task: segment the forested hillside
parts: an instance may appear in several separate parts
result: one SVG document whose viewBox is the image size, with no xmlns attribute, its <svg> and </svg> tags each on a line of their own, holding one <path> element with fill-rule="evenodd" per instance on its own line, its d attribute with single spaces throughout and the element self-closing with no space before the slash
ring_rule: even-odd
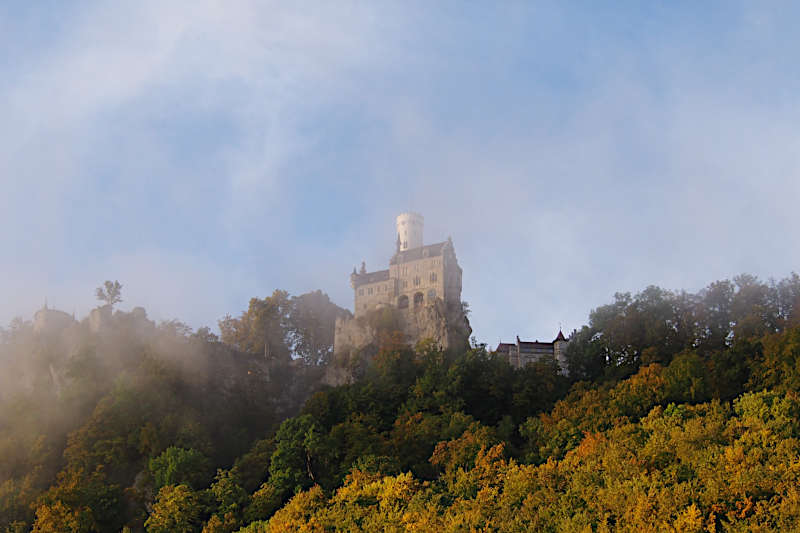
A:
<svg viewBox="0 0 800 533">
<path fill-rule="evenodd" d="M 697 294 L 669 292 L 652 286 L 635 295 L 617 294 L 614 301 L 591 312 L 587 325 L 573 333 L 568 351 L 570 378 L 563 376 L 552 359 L 516 371 L 481 345 L 463 353 L 443 353 L 430 343 L 404 347 L 392 330 L 381 331 L 382 347 L 355 384 L 332 388 L 320 386 L 320 377 L 330 359 L 331 323 L 340 311 L 320 292 L 293 298 L 280 291 L 265 299 L 253 299 L 244 314 L 220 320 L 220 339 L 204 329 L 195 333 L 177 321 L 155 325 L 138 313 L 116 313 L 97 331 L 87 319 L 56 332 L 35 331 L 33 325 L 16 320 L 3 334 L 0 356 L 4 370 L 0 428 L 0 526 L 10 531 L 398 531 L 791 531 L 800 527 L 800 276 L 766 284 L 748 275 L 713 283 Z"/>
</svg>

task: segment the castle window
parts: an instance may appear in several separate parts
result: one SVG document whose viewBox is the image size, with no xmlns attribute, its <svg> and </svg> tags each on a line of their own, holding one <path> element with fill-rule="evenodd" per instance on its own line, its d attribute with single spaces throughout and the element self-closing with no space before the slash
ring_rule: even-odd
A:
<svg viewBox="0 0 800 533">
<path fill-rule="evenodd" d="M 430 281 L 432 282 L 436 282 L 437 280 L 437 275 L 435 272 L 431 272 L 430 275 Z"/>
<path fill-rule="evenodd" d="M 419 286 L 421 282 L 419 275 L 414 278 L 414 286 Z"/>
<path fill-rule="evenodd" d="M 419 292 L 418 292 L 414 294 L 414 306 L 417 307 L 421 306 L 423 303 L 424 298 L 423 293 Z"/>
<path fill-rule="evenodd" d="M 362 287 L 358 292 L 359 296 L 363 296 L 364 294 L 364 290 Z"/>
<path fill-rule="evenodd" d="M 404 279 L 403 281 L 402 279 L 402 288 L 407 288 L 408 286 L 408 281 Z"/>
<path fill-rule="evenodd" d="M 369 288 L 368 289 L 368 294 L 371 295 L 373 294 L 373 288 L 371 287 Z"/>
<path fill-rule="evenodd" d="M 432 290 L 429 290 L 427 295 L 429 303 L 430 302 L 432 302 L 436 297 L 436 292 L 434 289 L 430 289 Z"/>
<path fill-rule="evenodd" d="M 407 308 L 408 308 L 409 304 L 409 300 L 408 296 L 404 295 L 403 295 L 399 297 L 398 302 L 398 308 L 402 309 Z"/>
</svg>

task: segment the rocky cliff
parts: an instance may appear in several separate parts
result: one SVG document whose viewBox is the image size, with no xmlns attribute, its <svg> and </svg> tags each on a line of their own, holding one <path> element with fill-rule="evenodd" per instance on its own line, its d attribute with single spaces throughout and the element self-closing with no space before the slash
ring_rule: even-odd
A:
<svg viewBox="0 0 800 533">
<path fill-rule="evenodd" d="M 335 331 L 333 360 L 326 373 L 324 381 L 332 386 L 351 382 L 358 378 L 358 370 L 378 352 L 381 333 L 399 332 L 408 346 L 414 346 L 420 341 L 428 339 L 432 340 L 443 350 L 459 350 L 468 348 L 472 330 L 465 313 L 461 307 L 446 306 L 440 299 L 433 304 L 400 310 L 392 307 L 377 308 L 365 316 L 340 318 L 336 320 Z"/>
</svg>

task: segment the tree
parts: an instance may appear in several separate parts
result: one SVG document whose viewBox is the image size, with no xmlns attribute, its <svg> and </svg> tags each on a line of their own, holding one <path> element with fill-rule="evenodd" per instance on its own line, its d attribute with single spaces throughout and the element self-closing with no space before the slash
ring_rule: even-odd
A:
<svg viewBox="0 0 800 533">
<path fill-rule="evenodd" d="M 56 501 L 51 504 L 44 504 L 39 506 L 36 512 L 36 521 L 32 530 L 35 533 L 66 531 L 78 533 L 87 532 L 94 530 L 95 526 L 91 513 L 88 509 L 73 510 L 60 501 Z"/>
<path fill-rule="evenodd" d="M 196 489 L 204 485 L 209 479 L 211 466 L 209 460 L 197 450 L 180 448 L 172 446 L 164 451 L 161 455 L 149 461 L 149 469 L 154 479 L 156 489 L 166 485 L 187 484 Z"/>
<path fill-rule="evenodd" d="M 249 498 L 247 493 L 240 484 L 235 473 L 230 470 L 226 470 L 218 469 L 215 481 L 211 486 L 209 491 L 216 501 L 217 505 L 215 514 L 213 515 L 217 517 L 216 524 L 218 530 L 230 531 L 237 529 L 244 509 L 247 505 Z M 206 529 L 213 530 L 212 526 Z M 209 526 L 212 525 L 210 520 Z"/>
<path fill-rule="evenodd" d="M 290 359 L 290 352 L 287 344 L 288 336 L 288 319 L 290 304 L 287 291 L 275 290 L 272 295 L 263 299 L 254 298 L 250 300 L 248 310 L 242 313 L 238 319 L 228 315 L 219 321 L 222 342 L 230 345 L 240 350 L 254 354 L 262 354 L 269 359 L 274 360 L 285 361 Z"/>
<path fill-rule="evenodd" d="M 326 364 L 332 356 L 333 348 L 335 321 L 337 317 L 346 316 L 348 312 L 333 303 L 325 293 L 318 290 L 291 298 L 288 320 L 289 341 L 293 352 L 304 360 L 308 365 Z"/>
<path fill-rule="evenodd" d="M 198 496 L 186 485 L 169 485 L 165 486 L 160 489 L 152 512 L 145 523 L 146 530 L 150 533 L 191 533 L 196 532 L 200 529 L 202 510 Z"/>
<path fill-rule="evenodd" d="M 96 288 L 96 298 L 101 301 L 105 302 L 109 307 L 113 307 L 113 305 L 122 301 L 121 294 L 122 285 L 117 281 L 106 280 L 102 286 Z"/>
</svg>

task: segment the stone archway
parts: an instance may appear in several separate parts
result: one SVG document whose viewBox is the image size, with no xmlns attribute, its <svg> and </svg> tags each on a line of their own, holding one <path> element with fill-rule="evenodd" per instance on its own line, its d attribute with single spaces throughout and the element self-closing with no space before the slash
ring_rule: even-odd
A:
<svg viewBox="0 0 800 533">
<path fill-rule="evenodd" d="M 422 305 L 424 301 L 424 297 L 422 292 L 418 292 L 414 294 L 414 298 L 413 303 L 414 301 L 414 307 L 418 307 Z"/>
<path fill-rule="evenodd" d="M 399 309 L 403 309 L 408 308 L 409 304 L 409 299 L 407 295 L 401 295 L 398 299 L 398 307 Z"/>
</svg>

